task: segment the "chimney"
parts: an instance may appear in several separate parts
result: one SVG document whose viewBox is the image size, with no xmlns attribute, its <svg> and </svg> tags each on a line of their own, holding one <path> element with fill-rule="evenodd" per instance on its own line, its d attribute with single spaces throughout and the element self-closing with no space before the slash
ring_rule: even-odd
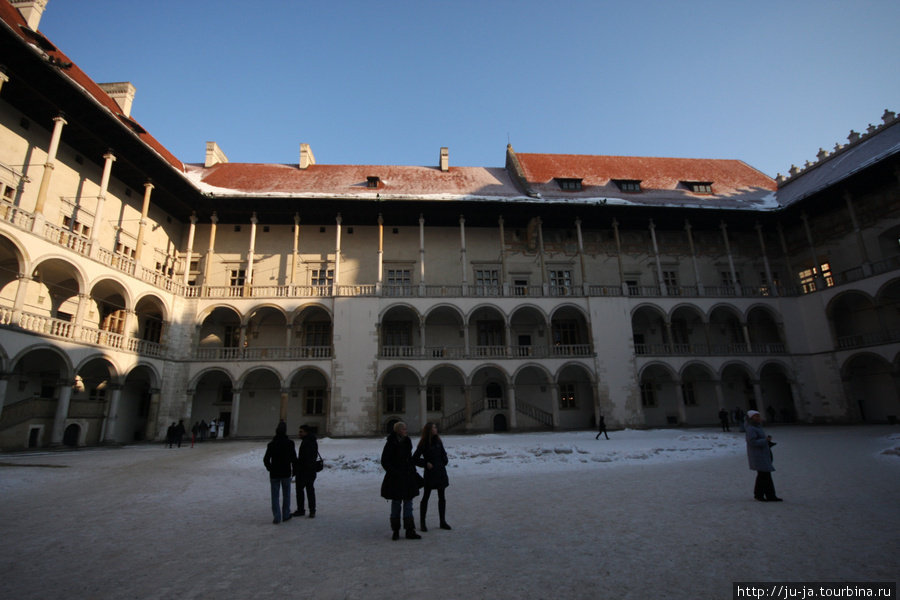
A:
<svg viewBox="0 0 900 600">
<path fill-rule="evenodd" d="M 443 172 L 449 172 L 449 151 L 448 147 L 442 147 L 440 150 L 440 170 Z"/>
<path fill-rule="evenodd" d="M 115 83 L 102 83 L 97 85 L 105 92 L 117 103 L 121 110 L 123 115 L 130 118 L 130 115 L 136 89 L 130 82 L 117 82 Z"/>
<path fill-rule="evenodd" d="M 301 170 L 305 170 L 311 165 L 315 165 L 315 159 L 312 151 L 309 145 L 305 143 L 301 143 L 300 148 L 300 158 L 299 167 Z"/>
<path fill-rule="evenodd" d="M 227 157 L 220 148 L 216 142 L 211 141 L 206 143 L 206 156 L 204 166 L 208 168 L 220 163 L 225 163 L 229 162 Z"/>
<path fill-rule="evenodd" d="M 10 3 L 19 11 L 31 30 L 37 31 L 42 14 L 46 7 L 48 0 L 10 0 Z"/>
</svg>

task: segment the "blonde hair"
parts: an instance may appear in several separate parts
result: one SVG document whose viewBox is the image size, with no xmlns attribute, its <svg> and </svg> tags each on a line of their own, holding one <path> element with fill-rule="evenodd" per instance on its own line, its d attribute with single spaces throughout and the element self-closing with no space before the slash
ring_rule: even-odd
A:
<svg viewBox="0 0 900 600">
<path fill-rule="evenodd" d="M 405 428 L 407 427 L 405 423 L 401 421 L 397 421 L 393 427 L 393 431 L 398 434 L 401 428 Z"/>
</svg>

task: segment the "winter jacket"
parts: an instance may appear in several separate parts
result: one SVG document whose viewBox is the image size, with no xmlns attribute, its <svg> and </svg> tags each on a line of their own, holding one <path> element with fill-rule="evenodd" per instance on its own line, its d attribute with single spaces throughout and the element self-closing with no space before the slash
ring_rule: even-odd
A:
<svg viewBox="0 0 900 600">
<path fill-rule="evenodd" d="M 263 461 L 265 466 L 269 473 L 271 479 L 290 478 L 292 473 L 292 465 L 297 461 L 294 442 L 288 438 L 286 434 L 276 434 L 272 441 L 268 445 Z"/>
<path fill-rule="evenodd" d="M 746 425 L 746 437 L 749 468 L 756 471 L 771 472 L 775 470 L 772 463 L 772 458 L 769 441 L 766 439 L 767 435 L 761 426 L 749 420 Z"/>
<path fill-rule="evenodd" d="M 400 438 L 399 434 L 393 433 L 387 438 L 382 454 L 381 463 L 386 472 L 381 487 L 381 496 L 386 499 L 397 500 L 409 500 L 419 495 L 419 487 L 418 483 L 419 477 L 412 459 L 412 443 L 409 437 Z"/>
<path fill-rule="evenodd" d="M 297 459 L 295 467 L 295 475 L 301 472 L 316 473 L 316 463 L 318 456 L 318 448 L 316 436 L 312 432 L 309 432 L 302 438 L 297 455 Z"/>
<path fill-rule="evenodd" d="M 446 469 L 448 462 L 447 454 L 440 440 L 436 440 L 433 445 L 422 444 L 418 446 L 413 456 L 413 461 L 416 465 L 424 468 L 424 481 L 425 487 L 432 489 L 443 489 L 449 486 L 449 481 Z M 426 465 L 429 462 L 433 467 L 429 470 Z"/>
</svg>

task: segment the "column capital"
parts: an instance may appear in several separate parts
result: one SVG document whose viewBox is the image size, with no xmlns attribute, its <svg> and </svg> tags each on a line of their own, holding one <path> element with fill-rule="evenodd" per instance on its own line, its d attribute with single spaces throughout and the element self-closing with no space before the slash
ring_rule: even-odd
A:
<svg viewBox="0 0 900 600">
<path fill-rule="evenodd" d="M 103 156 L 104 159 L 108 161 L 114 162 L 118 159 L 110 148 Z"/>
<path fill-rule="evenodd" d="M 217 213 L 214 211 L 211 216 L 210 219 L 213 224 L 216 224 L 218 221 Z"/>
<path fill-rule="evenodd" d="M 196 216 L 196 211 L 192 211 L 191 215 L 189 219 L 192 225 L 196 225 L 198 221 L 197 214 Z"/>
</svg>

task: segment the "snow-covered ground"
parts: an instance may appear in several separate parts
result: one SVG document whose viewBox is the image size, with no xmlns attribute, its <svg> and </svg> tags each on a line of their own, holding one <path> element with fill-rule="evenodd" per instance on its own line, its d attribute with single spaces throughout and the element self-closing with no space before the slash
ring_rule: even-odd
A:
<svg viewBox="0 0 900 600">
<path fill-rule="evenodd" d="M 454 530 L 438 530 L 436 498 L 431 499 L 428 530 L 420 541 L 390 541 L 389 504 L 379 497 L 381 439 L 322 439 L 319 446 L 327 467 L 317 480 L 318 518 L 296 518 L 275 527 L 271 522 L 267 474 L 262 464 L 265 441 L 211 442 L 174 450 L 157 445 L 61 452 L 0 454 L 0 587 L 4 598 L 260 598 L 271 597 L 360 598 L 731 598 L 732 581 L 897 581 L 900 576 L 900 430 L 887 426 L 809 427 L 769 427 L 775 441 L 775 485 L 784 503 L 762 503 L 752 500 L 753 472 L 748 470 L 742 433 L 701 429 L 613 431 L 608 442 L 591 432 L 542 433 L 443 437 L 450 456 L 447 518 Z"/>
</svg>

